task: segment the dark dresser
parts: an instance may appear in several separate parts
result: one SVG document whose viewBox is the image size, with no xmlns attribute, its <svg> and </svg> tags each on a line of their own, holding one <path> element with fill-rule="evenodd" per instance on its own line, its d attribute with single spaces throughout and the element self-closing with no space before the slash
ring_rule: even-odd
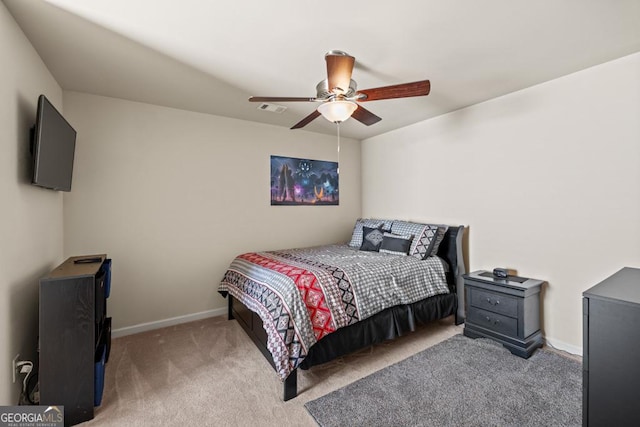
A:
<svg viewBox="0 0 640 427">
<path fill-rule="evenodd" d="M 640 426 L 640 269 L 626 267 L 583 293 L 583 426 Z"/>
<path fill-rule="evenodd" d="M 541 347 L 543 342 L 540 327 L 540 292 L 543 281 L 535 279 L 512 276 L 502 279 L 494 277 L 492 273 L 487 271 L 477 271 L 464 276 L 466 318 L 465 322 L 464 335 L 473 338 L 486 337 L 499 342 L 515 355 L 525 358 L 529 358 L 537 348 Z"/>
<path fill-rule="evenodd" d="M 92 419 L 94 415 L 94 406 L 100 406 L 103 392 L 105 367 L 109 354 L 111 339 L 111 318 L 107 316 L 107 300 L 110 291 L 111 261 L 106 255 L 89 255 L 70 258 L 40 280 L 39 306 L 39 375 L 40 405 L 64 405 L 64 426 L 74 425 Z"/>
</svg>

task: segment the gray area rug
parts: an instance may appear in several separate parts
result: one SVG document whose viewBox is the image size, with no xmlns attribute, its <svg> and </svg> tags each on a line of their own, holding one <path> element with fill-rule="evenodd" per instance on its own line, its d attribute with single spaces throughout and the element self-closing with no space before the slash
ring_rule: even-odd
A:
<svg viewBox="0 0 640 427">
<path fill-rule="evenodd" d="M 471 339 L 459 334 L 449 339 L 333 392 L 305 404 L 306 408 L 321 427 L 338 426 L 579 426 L 582 422 L 582 363 L 546 350 L 538 350 L 527 360 L 513 355 L 499 344 L 487 339 Z"/>
</svg>

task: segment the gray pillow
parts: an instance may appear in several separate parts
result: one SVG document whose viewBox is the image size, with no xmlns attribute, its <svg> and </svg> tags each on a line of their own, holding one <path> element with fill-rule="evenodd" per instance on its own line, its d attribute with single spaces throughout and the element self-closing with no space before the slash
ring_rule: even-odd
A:
<svg viewBox="0 0 640 427">
<path fill-rule="evenodd" d="M 419 259 L 425 259 L 430 256 L 436 254 L 438 247 L 442 241 L 445 233 L 448 227 L 434 224 L 426 224 L 401 221 L 393 221 L 391 229 L 393 234 L 408 235 L 410 234 L 414 236 L 409 252 L 410 255 Z"/>
<path fill-rule="evenodd" d="M 448 225 L 438 224 L 438 230 L 435 241 L 432 248 L 431 252 L 428 256 L 436 256 L 440 245 L 444 239 L 445 235 L 448 230 L 449 226 Z"/>
<path fill-rule="evenodd" d="M 383 239 L 379 251 L 381 253 L 400 255 L 408 255 L 413 240 L 413 236 L 409 235 L 399 235 L 385 232 L 383 235 Z"/>
</svg>

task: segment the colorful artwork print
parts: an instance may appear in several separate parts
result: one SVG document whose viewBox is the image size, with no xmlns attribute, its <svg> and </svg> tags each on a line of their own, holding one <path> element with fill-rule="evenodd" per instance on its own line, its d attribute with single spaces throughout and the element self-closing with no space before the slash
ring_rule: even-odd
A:
<svg viewBox="0 0 640 427">
<path fill-rule="evenodd" d="M 338 166 L 337 162 L 324 161 L 275 156 L 271 156 L 271 205 L 339 205 Z"/>
</svg>

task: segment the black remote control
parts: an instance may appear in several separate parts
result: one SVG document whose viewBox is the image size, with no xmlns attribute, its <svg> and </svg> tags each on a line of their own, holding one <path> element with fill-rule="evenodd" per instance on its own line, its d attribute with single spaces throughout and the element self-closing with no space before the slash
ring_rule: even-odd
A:
<svg viewBox="0 0 640 427">
<path fill-rule="evenodd" d="M 94 257 L 92 258 L 86 258 L 78 259 L 74 260 L 74 263 L 77 264 L 94 263 L 101 262 L 103 258 L 99 257 Z"/>
</svg>

